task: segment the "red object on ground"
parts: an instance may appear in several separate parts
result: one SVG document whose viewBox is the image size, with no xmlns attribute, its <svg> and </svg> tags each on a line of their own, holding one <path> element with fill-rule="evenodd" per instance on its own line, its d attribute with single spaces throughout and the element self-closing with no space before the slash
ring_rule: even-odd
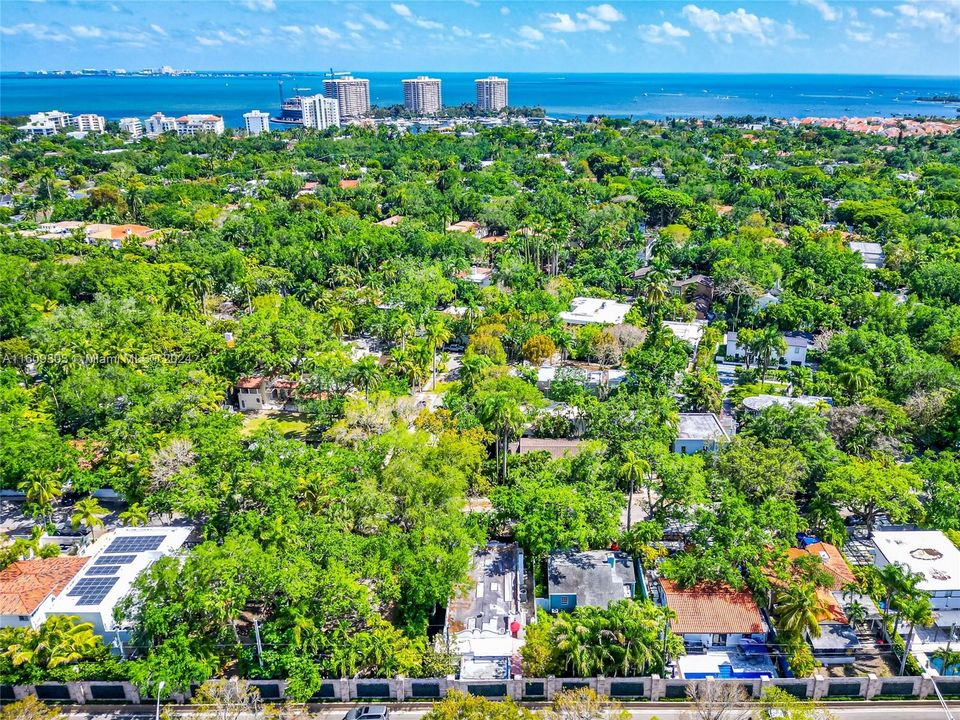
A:
<svg viewBox="0 0 960 720">
<path fill-rule="evenodd" d="M 513 620 L 510 625 L 510 630 L 513 637 L 517 637 L 518 633 L 521 628 L 520 624 L 517 620 Z"/>
</svg>

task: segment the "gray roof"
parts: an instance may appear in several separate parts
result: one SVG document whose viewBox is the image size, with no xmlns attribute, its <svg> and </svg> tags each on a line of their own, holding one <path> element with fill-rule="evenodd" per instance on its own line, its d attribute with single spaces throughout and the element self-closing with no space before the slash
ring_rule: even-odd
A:
<svg viewBox="0 0 960 720">
<path fill-rule="evenodd" d="M 492 543 L 475 551 L 471 563 L 468 586 L 449 601 L 447 619 L 449 631 L 454 634 L 465 631 L 490 630 L 501 633 L 506 632 L 511 618 L 518 617 L 520 600 L 519 593 L 522 582 L 522 557 L 517 544 Z"/>
<path fill-rule="evenodd" d="M 814 652 L 821 651 L 828 651 L 845 650 L 859 648 L 861 644 L 855 631 L 848 625 L 828 623 L 821 623 L 819 626 L 821 633 L 820 637 L 810 637 L 810 642 Z"/>
<path fill-rule="evenodd" d="M 678 439 L 719 440 L 727 437 L 716 415 L 712 413 L 679 413 Z"/>
<path fill-rule="evenodd" d="M 636 571 L 632 560 L 626 553 L 615 551 L 602 550 L 585 552 L 571 551 L 557 551 L 549 556 L 547 569 L 549 594 L 576 595 L 578 606 L 592 606 L 605 608 L 612 602 L 630 597 L 630 593 L 625 589 L 625 584 L 636 584 Z"/>
<path fill-rule="evenodd" d="M 573 439 L 532 438 L 522 437 L 509 446 L 509 453 L 514 454 L 520 454 L 543 451 L 549 453 L 553 459 L 557 459 L 565 456 L 574 457 L 580 453 L 582 441 Z"/>
</svg>

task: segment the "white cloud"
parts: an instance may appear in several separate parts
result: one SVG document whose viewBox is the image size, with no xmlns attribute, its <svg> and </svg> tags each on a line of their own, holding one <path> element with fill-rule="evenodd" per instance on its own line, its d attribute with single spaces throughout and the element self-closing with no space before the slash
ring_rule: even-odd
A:
<svg viewBox="0 0 960 720">
<path fill-rule="evenodd" d="M 455 25 L 451 27 L 451 31 L 454 36 L 461 37 L 469 37 L 473 34 L 469 30 L 461 28 Z"/>
<path fill-rule="evenodd" d="M 914 0 L 896 6 L 895 9 L 899 15 L 898 20 L 902 25 L 935 32 L 942 41 L 956 43 L 960 38 L 960 0 L 922 2 Z"/>
<path fill-rule="evenodd" d="M 832 6 L 825 0 L 800 0 L 804 3 L 816 9 L 823 19 L 828 22 L 834 22 L 838 20 L 842 17 L 842 11 Z"/>
<path fill-rule="evenodd" d="M 600 5 L 588 7 L 585 12 L 578 12 L 573 16 L 567 13 L 548 13 L 544 16 L 547 20 L 543 27 L 554 32 L 568 33 L 586 31 L 594 31 L 605 32 L 610 30 L 610 24 L 624 20 L 624 15 L 611 5 L 605 3 Z"/>
<path fill-rule="evenodd" d="M 500 9 L 500 14 L 504 16 L 506 16 L 510 14 L 510 8 L 506 6 L 502 6 Z"/>
<path fill-rule="evenodd" d="M 464 0 L 465 3 L 474 7 L 479 7 L 481 3 L 477 0 Z"/>
<path fill-rule="evenodd" d="M 645 42 L 652 44 L 662 44 L 679 45 L 679 38 L 690 37 L 690 31 L 674 25 L 668 21 L 666 21 L 659 25 L 640 25 L 638 28 L 641 39 Z"/>
<path fill-rule="evenodd" d="M 391 3 L 390 7 L 394 12 L 402 17 L 408 18 L 412 17 L 412 12 L 407 5 L 400 3 Z"/>
<path fill-rule="evenodd" d="M 429 19 L 423 18 L 415 18 L 413 21 L 415 25 L 424 29 L 441 29 L 445 26 L 443 24 Z"/>
<path fill-rule="evenodd" d="M 327 27 L 318 25 L 314 25 L 309 29 L 316 35 L 328 41 L 335 41 L 340 39 L 340 34 L 333 30 Z"/>
<path fill-rule="evenodd" d="M 884 18 L 893 17 L 894 13 L 883 9 L 878 7 L 875 7 L 870 10 L 871 15 L 878 17 Z"/>
<path fill-rule="evenodd" d="M 380 31 L 388 30 L 390 27 L 388 23 L 381 19 L 368 13 L 361 16 L 361 19 L 370 26 Z"/>
<path fill-rule="evenodd" d="M 846 28 L 845 33 L 847 38 L 853 41 L 863 43 L 869 43 L 874 41 L 873 34 L 871 30 L 860 31 L 849 28 Z"/>
<path fill-rule="evenodd" d="M 721 15 L 717 11 L 690 4 L 683 8 L 682 13 L 692 26 L 704 32 L 713 40 L 719 40 L 728 44 L 732 43 L 735 37 L 745 37 L 763 45 L 775 45 L 779 40 L 803 38 L 790 22 L 781 24 L 768 17 L 763 17 L 748 12 L 742 8 Z"/>
<path fill-rule="evenodd" d="M 544 40 L 544 34 L 539 30 L 529 25 L 525 25 L 517 30 L 517 34 L 521 37 L 527 40 L 536 42 Z"/>
<path fill-rule="evenodd" d="M 275 0 L 241 0 L 241 5 L 247 9 L 253 11 L 271 12 L 276 10 L 276 5 Z"/>
<path fill-rule="evenodd" d="M 359 31 L 363 29 L 363 24 L 351 21 L 345 21 L 344 25 L 350 30 L 355 31 Z"/>
<path fill-rule="evenodd" d="M 302 30 L 299 26 L 293 25 L 287 25 L 283 26 L 279 26 L 279 30 L 288 34 L 295 35 L 299 36 L 303 34 Z"/>
<path fill-rule="evenodd" d="M 197 35 L 199 36 L 195 36 L 196 41 L 199 45 L 208 47 L 219 46 L 223 44 L 220 40 Z"/>
<path fill-rule="evenodd" d="M 163 27 L 156 24 L 151 24 L 150 27 L 154 32 L 166 38 L 168 35 L 166 31 Z"/>
<path fill-rule="evenodd" d="M 623 21 L 625 18 L 623 14 L 610 4 L 606 3 L 596 6 L 588 7 L 587 12 L 591 14 L 599 20 L 610 23 Z"/>
<path fill-rule="evenodd" d="M 75 38 L 68 34 L 54 30 L 44 25 L 32 23 L 21 23 L 11 26 L 0 26 L 0 34 L 9 36 L 20 35 L 28 35 L 34 39 L 46 41 L 57 42 L 71 41 Z"/>
<path fill-rule="evenodd" d="M 98 26 L 75 25 L 71 26 L 71 30 L 77 37 L 86 39 L 99 38 L 103 36 L 103 32 Z"/>
</svg>

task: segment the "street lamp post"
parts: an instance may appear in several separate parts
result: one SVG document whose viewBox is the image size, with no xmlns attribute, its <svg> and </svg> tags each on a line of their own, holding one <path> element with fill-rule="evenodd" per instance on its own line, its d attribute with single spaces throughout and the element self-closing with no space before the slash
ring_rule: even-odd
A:
<svg viewBox="0 0 960 720">
<path fill-rule="evenodd" d="M 160 720 L 160 703 L 161 693 L 165 685 L 165 681 L 161 680 L 158 684 L 157 689 L 156 708 L 156 712 L 155 716 L 156 720 Z"/>
</svg>

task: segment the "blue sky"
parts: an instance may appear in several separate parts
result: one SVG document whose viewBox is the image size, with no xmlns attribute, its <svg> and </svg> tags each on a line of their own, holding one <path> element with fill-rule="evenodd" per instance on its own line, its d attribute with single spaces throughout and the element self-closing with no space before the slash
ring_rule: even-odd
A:
<svg viewBox="0 0 960 720">
<path fill-rule="evenodd" d="M 0 9 L 0 68 L 18 70 L 95 67 L 136 69 L 169 65 L 177 68 L 317 71 L 332 67 L 357 71 L 598 72 L 775 72 L 960 75 L 960 0 L 895 0 L 890 2 L 805 0 L 659 2 L 655 0 L 600 2 L 469 0 L 327 2 L 319 0 L 3 0 Z"/>
</svg>

